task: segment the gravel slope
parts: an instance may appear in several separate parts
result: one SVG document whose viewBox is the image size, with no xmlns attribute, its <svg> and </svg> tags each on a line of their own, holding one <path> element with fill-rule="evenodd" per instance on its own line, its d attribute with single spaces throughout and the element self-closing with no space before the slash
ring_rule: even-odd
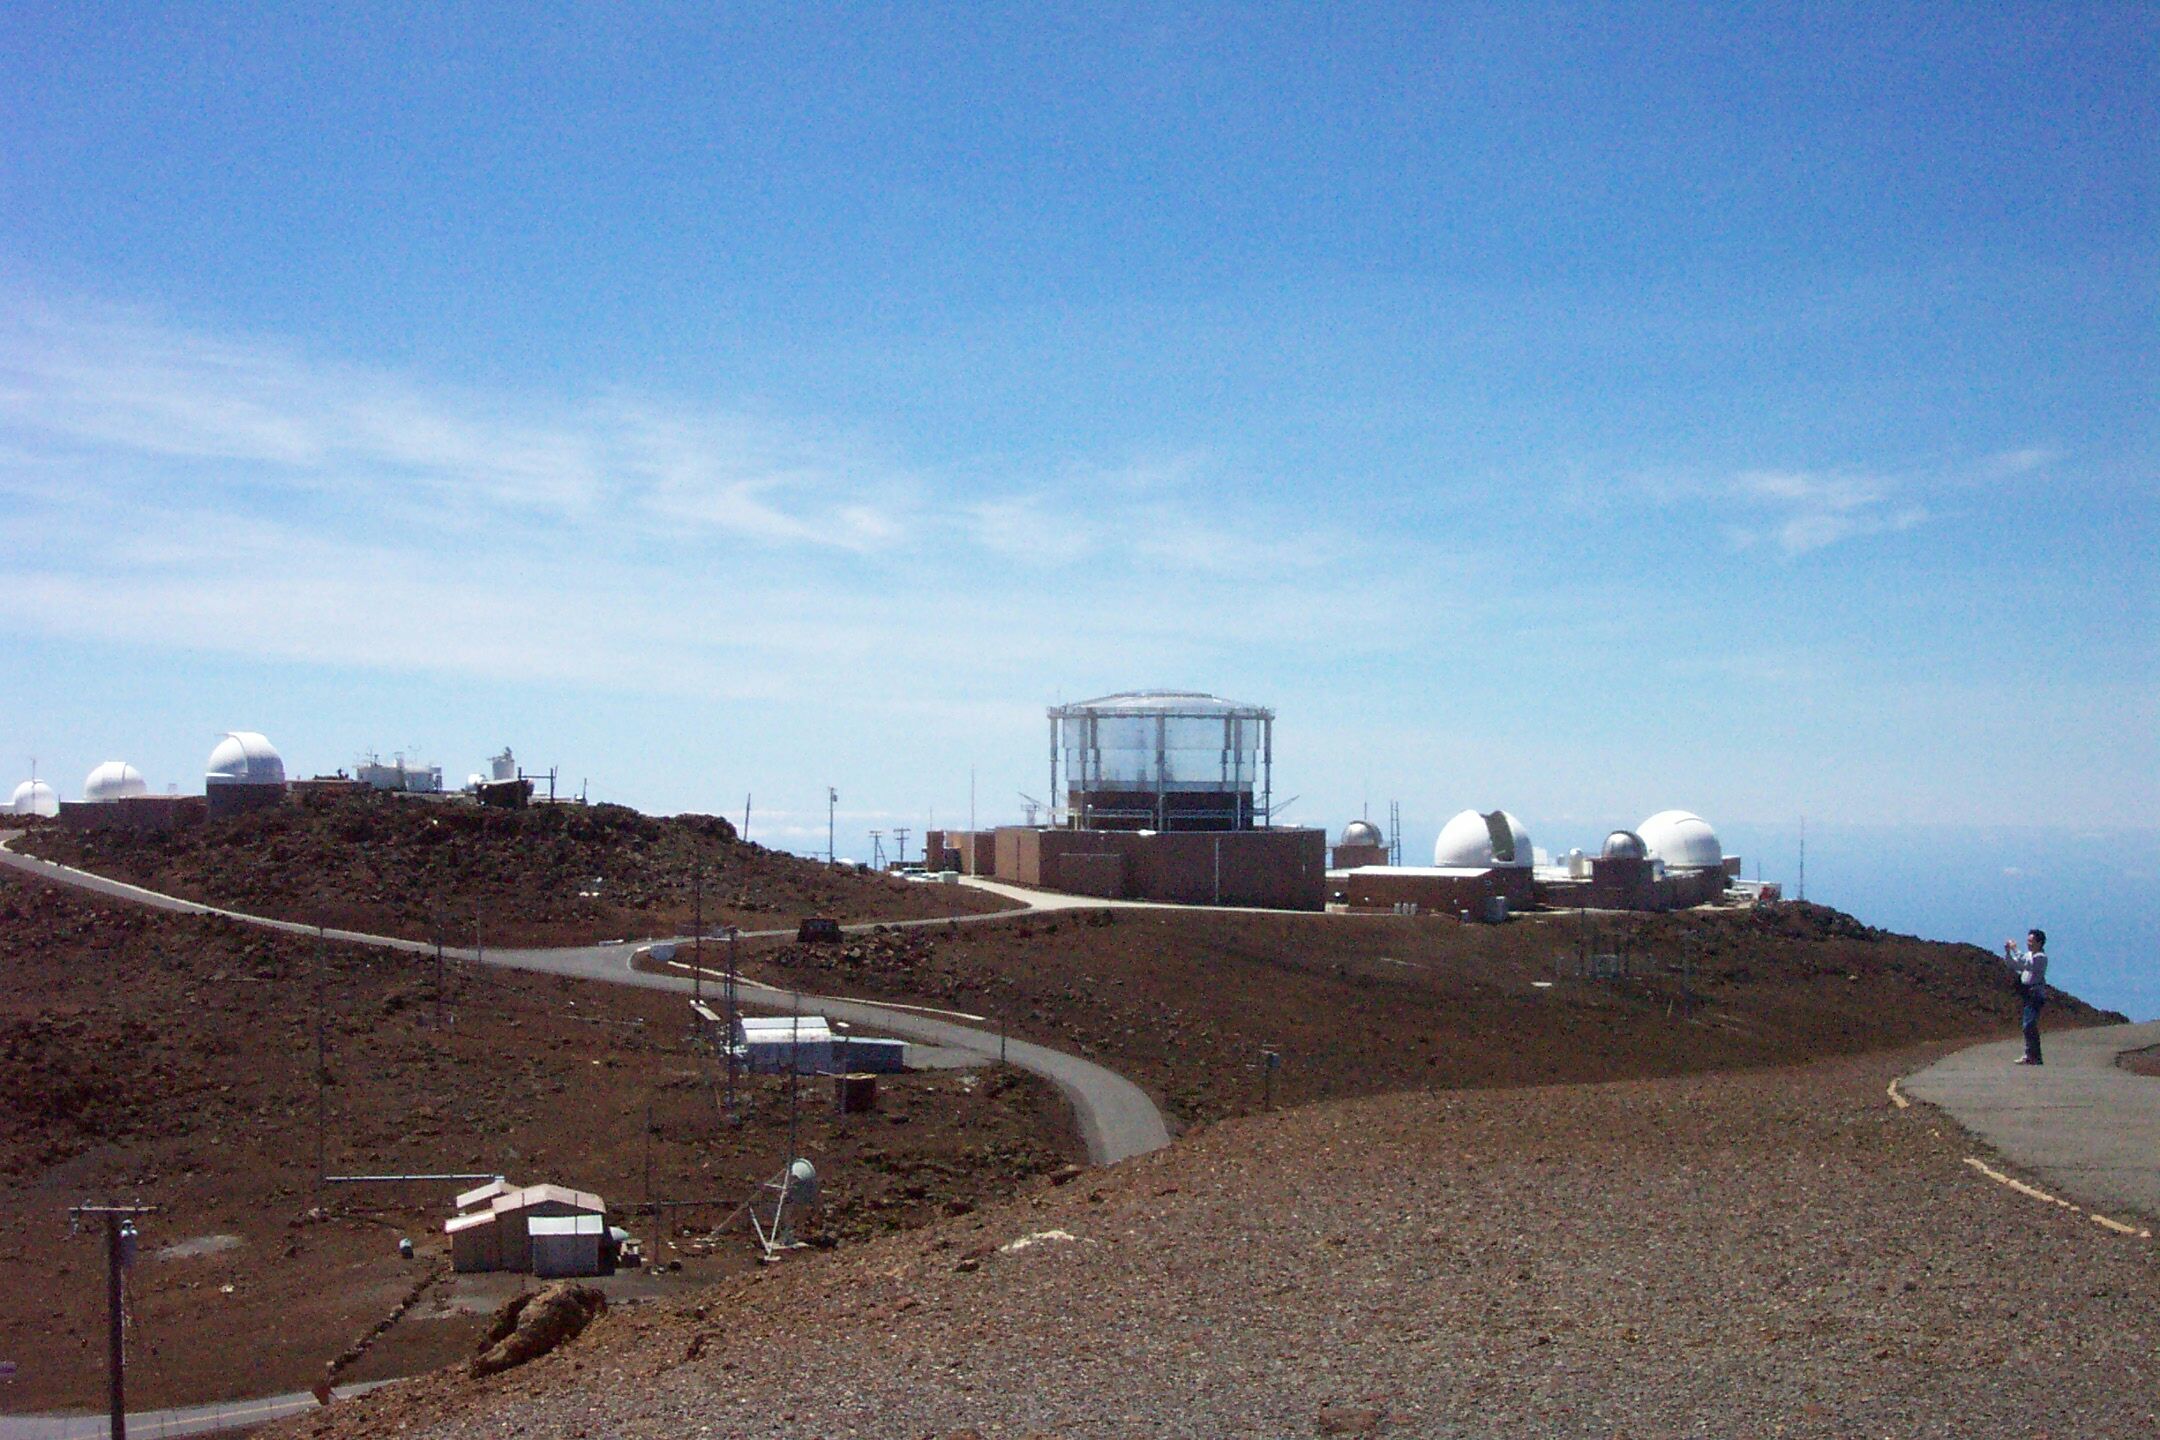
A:
<svg viewBox="0 0 2160 1440">
<path fill-rule="evenodd" d="M 1159 1154 L 861 1250 L 720 1285 L 703 1316 L 647 1308 L 609 1316 L 573 1348 L 491 1383 L 435 1378 L 289 1425 L 287 1433 L 463 1436 L 1168 1435 L 1379 1433 L 1426 1435 L 2148 1435 L 2160 1421 L 2160 1263 L 2154 1248 L 1997 1186 L 1960 1163 L 1970 1145 L 1934 1110 L 1889 1108 L 1883 1086 L 1929 1055 L 1908 1050 L 1776 1070 L 1587 1086 L 1385 1096 L 1227 1122 Z M 1067 1233 L 1006 1254 L 995 1247 L 1053 1229 Z"/>
</svg>

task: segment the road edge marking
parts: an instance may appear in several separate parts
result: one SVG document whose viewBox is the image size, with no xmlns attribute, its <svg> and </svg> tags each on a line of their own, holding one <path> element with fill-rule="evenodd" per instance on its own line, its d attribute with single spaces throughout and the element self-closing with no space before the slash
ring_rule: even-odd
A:
<svg viewBox="0 0 2160 1440">
<path fill-rule="evenodd" d="M 1967 1156 L 1963 1163 L 1991 1179 L 2023 1195 L 2052 1204 L 2084 1217 L 2113 1232 L 2135 1238 L 2150 1239 L 2153 1232 L 2090 1211 L 1995 1169 L 1977 1157 Z"/>
</svg>

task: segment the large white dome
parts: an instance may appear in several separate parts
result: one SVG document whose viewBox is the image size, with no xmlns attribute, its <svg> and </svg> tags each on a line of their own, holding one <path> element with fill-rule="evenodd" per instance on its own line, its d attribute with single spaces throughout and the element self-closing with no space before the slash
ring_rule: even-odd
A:
<svg viewBox="0 0 2160 1440">
<path fill-rule="evenodd" d="M 1709 869 L 1723 866 L 1722 846 L 1714 829 L 1700 816 L 1681 810 L 1668 810 L 1652 816 L 1636 828 L 1651 858 L 1663 861 L 1668 870 Z"/>
<path fill-rule="evenodd" d="M 22 816 L 57 817 L 59 808 L 58 797 L 51 787 L 42 780 L 26 780 L 16 787 L 11 798 L 9 809 L 12 814 Z"/>
<path fill-rule="evenodd" d="M 207 764 L 206 782 L 212 784 L 282 784 L 285 780 L 284 764 L 278 752 L 262 734 L 254 732 L 229 732 L 212 751 Z"/>
<path fill-rule="evenodd" d="M 1530 837 L 1517 818 L 1505 811 L 1485 813 L 1465 809 L 1447 822 L 1435 843 L 1433 863 L 1435 867 L 1481 869 L 1499 867 L 1531 868 L 1534 855 Z"/>
<path fill-rule="evenodd" d="M 83 797 L 86 802 L 99 803 L 147 795 L 149 791 L 144 777 L 133 766 L 121 761 L 114 760 L 102 763 L 90 772 L 84 783 Z"/>
</svg>

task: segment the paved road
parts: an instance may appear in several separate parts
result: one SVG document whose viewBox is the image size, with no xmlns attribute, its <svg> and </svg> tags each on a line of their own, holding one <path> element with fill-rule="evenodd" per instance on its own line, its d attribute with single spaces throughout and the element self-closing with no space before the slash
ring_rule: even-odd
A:
<svg viewBox="0 0 2160 1440">
<path fill-rule="evenodd" d="M 2038 1068 L 2015 1065 L 2023 1044 L 2015 1038 L 1975 1046 L 1949 1056 L 1900 1082 L 1902 1093 L 1941 1107 L 1973 1134 L 2018 1166 L 2041 1176 L 2067 1196 L 2112 1217 L 2160 1222 L 2160 1079 L 2126 1072 L 2114 1063 L 2119 1053 L 2160 1045 L 2160 1021 L 2046 1033 L 2046 1064 Z"/>
<path fill-rule="evenodd" d="M 276 1396 L 176 1408 L 128 1412 L 127 1422 L 130 1439 L 155 1440 L 159 1437 L 209 1435 L 240 1428 L 260 1426 L 270 1421 L 317 1408 L 318 1403 L 311 1393 L 295 1392 Z M 0 1440 L 101 1440 L 109 1434 L 109 1415 L 103 1414 L 0 1415 Z M 337 1387 L 335 1398 L 350 1398 L 394 1381 L 377 1381 Z"/>
<path fill-rule="evenodd" d="M 1048 1079 L 1073 1106 L 1090 1160 L 1106 1165 L 1168 1145 L 1169 1137 L 1162 1114 L 1143 1090 L 1116 1072 L 1083 1058 L 1029 1042 L 1009 1040 L 1005 1052 L 1010 1063 Z M 800 1008 L 921 1043 L 972 1053 L 988 1063 L 1000 1053 L 999 1035 L 954 1021 L 868 1001 L 808 995 L 743 981 L 743 989 L 778 1009 Z M 690 978 L 637 971 L 631 965 L 632 944 L 536 949 L 445 950 L 455 958 L 514 969 L 685 993 L 694 989 Z M 0 863 L 33 875 L 126 901 L 184 914 L 211 915 L 302 935 L 315 935 L 315 927 L 208 906 L 12 852 L 6 848 L 21 832 L 0 830 Z M 332 929 L 323 932 L 329 939 L 416 954 L 434 954 L 428 942 Z M 1065 908 L 1102 903 L 1043 896 L 1007 887 L 983 886 L 1032 906 Z M 964 924 L 1002 918 L 992 914 L 955 917 Z M 793 935 L 784 931 L 744 932 L 747 938 Z M 946 925 L 944 918 L 899 925 Z M 845 928 L 863 932 L 874 927 L 868 923 Z"/>
</svg>

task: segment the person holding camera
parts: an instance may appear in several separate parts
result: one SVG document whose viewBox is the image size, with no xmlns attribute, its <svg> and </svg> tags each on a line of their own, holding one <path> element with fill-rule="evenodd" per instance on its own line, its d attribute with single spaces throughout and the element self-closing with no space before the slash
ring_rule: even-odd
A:
<svg viewBox="0 0 2160 1440">
<path fill-rule="evenodd" d="M 2016 977 L 2023 1004 L 2021 1020 L 2026 1053 L 2015 1063 L 2023 1065 L 2043 1065 L 2039 1020 L 2046 998 L 2045 980 L 2048 958 L 2045 952 L 2046 936 L 2043 930 L 2035 928 L 2028 932 L 2023 950 L 2010 940 L 2004 941 L 2004 958 Z"/>
</svg>

